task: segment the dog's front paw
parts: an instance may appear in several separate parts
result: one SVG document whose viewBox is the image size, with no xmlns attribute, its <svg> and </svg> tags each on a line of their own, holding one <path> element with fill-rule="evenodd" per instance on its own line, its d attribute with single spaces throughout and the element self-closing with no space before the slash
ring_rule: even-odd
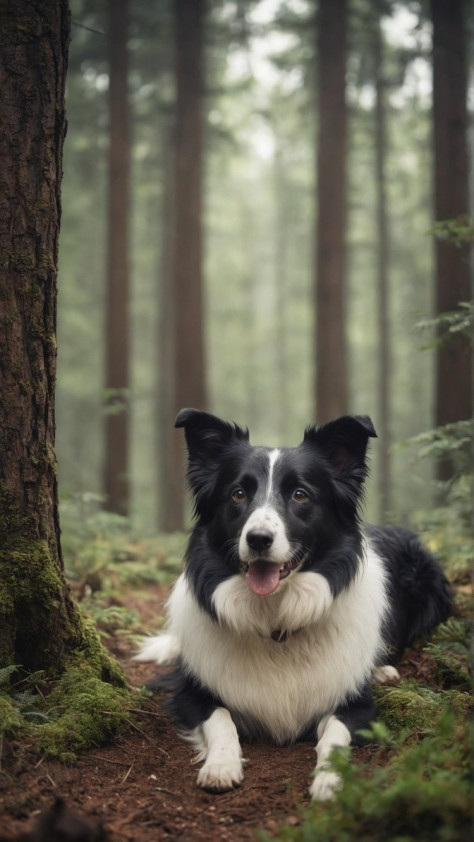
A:
<svg viewBox="0 0 474 842">
<path fill-rule="evenodd" d="M 323 770 L 316 773 L 315 777 L 310 787 L 310 794 L 312 799 L 315 800 L 323 801 L 331 799 L 337 790 L 341 789 L 342 783 L 341 778 L 337 773 L 330 771 Z"/>
<path fill-rule="evenodd" d="M 205 763 L 198 773 L 197 780 L 198 786 L 209 791 L 217 793 L 225 792 L 233 789 L 241 784 L 244 778 L 242 764 L 239 762 L 224 764 L 214 763 Z"/>
</svg>

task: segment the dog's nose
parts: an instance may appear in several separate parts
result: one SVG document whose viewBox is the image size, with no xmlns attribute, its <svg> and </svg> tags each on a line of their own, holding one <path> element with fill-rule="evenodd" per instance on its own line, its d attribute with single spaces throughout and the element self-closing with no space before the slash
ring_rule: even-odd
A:
<svg viewBox="0 0 474 842">
<path fill-rule="evenodd" d="M 253 529 L 248 532 L 246 539 L 249 546 L 252 550 L 259 551 L 268 550 L 271 546 L 273 542 L 273 534 L 267 530 L 261 529 Z"/>
</svg>

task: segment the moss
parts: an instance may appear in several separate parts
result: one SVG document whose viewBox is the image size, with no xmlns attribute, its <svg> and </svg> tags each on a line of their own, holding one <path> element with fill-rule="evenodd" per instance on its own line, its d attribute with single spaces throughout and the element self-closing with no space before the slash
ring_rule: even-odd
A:
<svg viewBox="0 0 474 842">
<path fill-rule="evenodd" d="M 4 321 L 5 325 L 10 326 L 18 320 L 19 314 L 17 308 L 13 307 L 8 311 L 4 315 Z"/>
<path fill-rule="evenodd" d="M 73 760 L 77 753 L 104 743 L 114 735 L 126 718 L 126 708 L 130 706 L 131 696 L 125 689 L 119 689 L 98 677 L 94 669 L 85 659 L 76 661 L 68 668 L 47 698 L 49 722 L 41 726 L 34 726 L 39 745 L 46 755 L 57 757 L 64 761 Z"/>
<path fill-rule="evenodd" d="M 22 726 L 22 720 L 20 712 L 12 699 L 5 693 L 0 693 L 0 736 L 4 734 L 6 735 L 18 733 Z"/>
<path fill-rule="evenodd" d="M 96 675 L 104 682 L 110 683 L 117 687 L 121 688 L 125 687 L 126 682 L 124 674 L 120 666 L 116 660 L 108 654 L 101 642 L 93 623 L 91 621 L 81 617 L 82 628 L 84 645 L 82 650 L 77 653 L 76 658 L 83 656 Z"/>
<path fill-rule="evenodd" d="M 429 729 L 444 710 L 453 710 L 460 714 L 469 710 L 472 706 L 471 698 L 466 694 L 453 690 L 443 692 L 439 692 L 407 682 L 395 688 L 379 686 L 374 689 L 379 716 L 381 720 L 397 733 L 407 728 Z"/>
</svg>

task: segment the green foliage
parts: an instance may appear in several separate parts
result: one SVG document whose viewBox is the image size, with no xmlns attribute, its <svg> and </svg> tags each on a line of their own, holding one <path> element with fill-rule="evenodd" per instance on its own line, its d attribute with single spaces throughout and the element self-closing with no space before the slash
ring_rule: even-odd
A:
<svg viewBox="0 0 474 842">
<path fill-rule="evenodd" d="M 4 685 L 8 685 L 11 676 L 17 669 L 17 665 L 10 665 L 0 669 L 0 688 Z"/>
<path fill-rule="evenodd" d="M 446 241 L 459 248 L 464 245 L 474 243 L 474 227 L 473 222 L 467 215 L 437 222 L 428 232 L 433 235 L 439 240 Z"/>
<path fill-rule="evenodd" d="M 335 751 L 332 757 L 332 765 L 342 778 L 343 785 L 334 800 L 323 805 L 315 804 L 303 812 L 301 826 L 282 828 L 277 836 L 271 837 L 264 833 L 258 835 L 260 842 L 276 839 L 286 842 L 352 842 L 356 839 L 361 842 L 460 842 L 469 838 L 472 818 L 469 773 L 469 726 L 467 718 L 460 720 L 457 714 L 447 707 L 424 731 L 424 738 L 408 738 L 405 731 L 389 740 L 393 755 L 386 765 L 376 765 L 372 762 L 355 765 L 347 752 Z"/>
<path fill-rule="evenodd" d="M 62 500 L 60 508 L 62 532 L 62 545 L 66 571 L 69 578 L 81 588 L 81 597 L 99 591 L 106 591 L 110 594 L 121 584 L 167 584 L 178 574 L 185 545 L 185 537 L 180 534 L 166 535 L 148 539 L 138 538 L 133 533 L 129 519 L 99 509 L 102 498 L 98 495 L 88 493 L 69 495 Z"/>
<path fill-rule="evenodd" d="M 117 634 L 124 633 L 128 630 L 134 630 L 139 628 L 139 617 L 137 613 L 121 605 L 108 604 L 102 599 L 96 595 L 93 595 L 81 601 L 80 606 L 81 610 L 89 617 L 93 620 L 100 637 L 105 638 L 113 634 Z"/>
<path fill-rule="evenodd" d="M 474 302 L 469 301 L 467 302 L 460 302 L 456 310 L 443 313 L 432 319 L 423 319 L 418 321 L 415 325 L 415 330 L 421 333 L 436 333 L 436 338 L 424 346 L 425 348 L 434 347 L 449 339 L 456 334 L 463 333 L 471 339 L 474 322 Z"/>
<path fill-rule="evenodd" d="M 472 436 L 474 432 L 474 421 L 469 419 L 448 424 L 422 433 L 412 438 L 410 443 L 419 447 L 418 454 L 418 458 L 422 459 L 424 458 L 437 459 L 441 456 L 448 455 L 452 457 L 458 455 L 460 451 L 464 452 L 466 448 L 472 441 Z"/>
<path fill-rule="evenodd" d="M 453 475 L 447 486 L 448 488 L 459 481 L 462 476 L 472 472 L 472 444 L 474 432 L 474 422 L 471 418 L 447 424 L 424 432 L 410 439 L 410 441 L 401 445 L 411 444 L 418 447 L 418 460 L 437 460 L 448 456 L 453 467 Z M 462 489 L 456 493 L 458 501 Z"/>
<path fill-rule="evenodd" d="M 461 688 L 468 691 L 472 688 L 472 682 L 469 667 L 470 647 L 469 649 L 472 626 L 470 619 L 465 618 L 459 619 L 451 618 L 436 630 L 432 642 L 428 643 L 425 649 L 434 659 L 437 665 L 442 679 L 445 684 Z"/>
</svg>

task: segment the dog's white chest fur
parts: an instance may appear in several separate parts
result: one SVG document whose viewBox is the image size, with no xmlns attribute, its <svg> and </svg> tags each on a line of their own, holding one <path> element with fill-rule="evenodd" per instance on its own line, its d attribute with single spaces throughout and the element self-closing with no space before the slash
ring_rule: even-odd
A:
<svg viewBox="0 0 474 842">
<path fill-rule="evenodd" d="M 354 581 L 333 600 L 325 578 L 314 572 L 298 573 L 282 584 L 276 593 L 264 598 L 250 592 L 242 576 L 233 576 L 217 587 L 213 600 L 218 619 L 217 623 L 199 607 L 183 574 L 176 584 L 169 601 L 169 629 L 176 638 L 184 664 L 210 691 L 218 696 L 236 719 L 266 733 L 278 743 L 294 741 L 311 725 L 342 703 L 368 679 L 382 652 L 381 626 L 386 606 L 383 566 L 375 553 L 368 546 L 360 572 Z M 277 632 L 285 633 L 285 642 L 276 642 L 271 635 Z"/>
</svg>

